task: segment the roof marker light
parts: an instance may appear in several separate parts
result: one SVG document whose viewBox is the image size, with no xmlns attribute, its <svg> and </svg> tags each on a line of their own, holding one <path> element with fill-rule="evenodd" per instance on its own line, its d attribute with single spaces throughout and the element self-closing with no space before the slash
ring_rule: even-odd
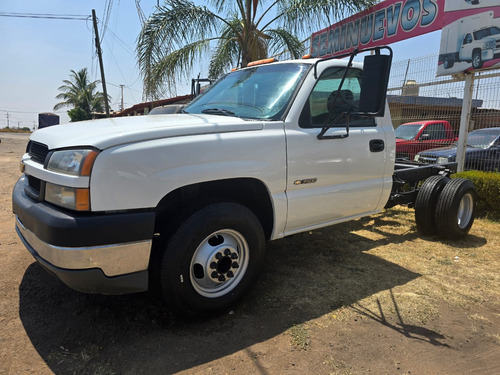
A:
<svg viewBox="0 0 500 375">
<path fill-rule="evenodd" d="M 277 61 L 275 58 L 269 58 L 267 59 L 257 60 L 249 63 L 248 62 L 247 67 L 251 67 L 252 66 L 264 64 L 271 63 Z"/>
</svg>

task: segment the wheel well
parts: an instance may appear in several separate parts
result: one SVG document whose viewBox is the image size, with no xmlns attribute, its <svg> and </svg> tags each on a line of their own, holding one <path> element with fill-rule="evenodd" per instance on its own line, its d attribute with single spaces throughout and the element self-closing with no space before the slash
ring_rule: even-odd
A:
<svg viewBox="0 0 500 375">
<path fill-rule="evenodd" d="M 273 208 L 268 190 L 261 181 L 251 178 L 239 178 L 206 182 L 181 187 L 167 194 L 159 203 L 156 208 L 155 234 L 149 263 L 150 289 L 155 293 L 159 293 L 158 286 L 159 269 L 163 252 L 163 248 L 171 234 L 177 229 L 179 225 L 200 208 L 209 204 L 222 201 L 230 201 L 239 203 L 245 206 L 255 214 L 261 223 L 266 239 L 270 239 L 272 233 L 274 222 Z"/>
<path fill-rule="evenodd" d="M 236 202 L 245 206 L 253 212 L 260 221 L 267 239 L 269 239 L 272 233 L 274 223 L 274 219 L 273 209 L 269 193 L 265 185 L 259 180 L 251 178 L 237 178 L 199 183 L 182 187 L 175 190 L 166 195 L 160 202 L 156 208 L 157 216 L 155 226 L 155 233 L 160 233 L 162 237 L 169 234 L 168 229 L 183 221 L 201 207 L 215 202 L 226 201 Z"/>
</svg>

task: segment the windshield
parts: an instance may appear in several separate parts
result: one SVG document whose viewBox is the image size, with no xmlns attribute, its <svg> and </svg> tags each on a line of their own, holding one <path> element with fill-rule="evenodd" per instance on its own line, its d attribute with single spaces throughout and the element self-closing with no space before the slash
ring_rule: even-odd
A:
<svg viewBox="0 0 500 375">
<path fill-rule="evenodd" d="M 500 135 L 498 131 L 483 131 L 479 130 L 475 131 L 469 133 L 468 136 L 467 145 L 470 146 L 485 149 L 491 146 L 492 143 L 499 138 Z"/>
<path fill-rule="evenodd" d="M 500 29 L 497 27 L 491 27 L 483 29 L 474 32 L 474 36 L 476 40 L 478 40 L 492 35 L 496 35 L 500 34 Z"/>
<path fill-rule="evenodd" d="M 184 111 L 193 114 L 199 114 L 204 113 L 254 119 L 269 120 L 277 120 L 283 115 L 296 89 L 311 65 L 305 64 L 271 64 L 233 72 L 225 76 L 211 86 L 205 93 L 194 100 Z"/>
<path fill-rule="evenodd" d="M 419 124 L 405 125 L 404 124 L 400 126 L 395 130 L 396 139 L 410 140 L 415 139 L 415 138 L 423 124 Z"/>
</svg>

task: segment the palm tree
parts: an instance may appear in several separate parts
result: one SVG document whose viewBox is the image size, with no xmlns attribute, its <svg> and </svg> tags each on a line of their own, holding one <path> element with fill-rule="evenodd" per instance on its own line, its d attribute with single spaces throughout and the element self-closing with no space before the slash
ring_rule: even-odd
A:
<svg viewBox="0 0 500 375">
<path fill-rule="evenodd" d="M 195 60 L 201 61 L 205 55 L 209 55 L 209 78 L 215 78 L 229 68 L 237 66 L 245 67 L 250 61 L 261 59 L 287 51 L 295 59 L 302 55 L 304 47 L 298 36 L 311 32 L 312 28 L 319 29 L 331 24 L 332 20 L 360 10 L 374 3 L 373 0 L 211 0 L 211 8 L 195 4 L 188 0 L 165 0 L 165 5 L 157 9 L 144 25 L 137 42 L 138 63 L 143 76 L 146 97 L 155 97 L 165 85 L 169 91 L 175 87 L 175 79 L 188 75 L 192 69 Z"/>
<path fill-rule="evenodd" d="M 63 80 L 64 85 L 61 85 L 57 90 L 63 91 L 55 97 L 64 100 L 54 106 L 54 110 L 57 110 L 63 107 L 71 106 L 77 111 L 72 111 L 72 113 L 78 113 L 78 120 L 85 119 L 91 119 L 94 112 L 103 112 L 105 106 L 104 93 L 96 91 L 99 80 L 91 82 L 89 80 L 86 67 L 77 72 L 71 70 L 70 80 Z M 75 121 L 73 117 L 71 121 Z"/>
</svg>

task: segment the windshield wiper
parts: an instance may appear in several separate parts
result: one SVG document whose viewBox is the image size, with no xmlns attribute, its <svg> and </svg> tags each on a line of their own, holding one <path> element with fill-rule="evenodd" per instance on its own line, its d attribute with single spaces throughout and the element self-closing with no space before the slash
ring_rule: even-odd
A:
<svg viewBox="0 0 500 375">
<path fill-rule="evenodd" d="M 201 111 L 202 113 L 209 114 L 219 115 L 230 116 L 235 116 L 235 113 L 231 111 L 226 109 L 214 108 L 209 108 Z"/>
</svg>

